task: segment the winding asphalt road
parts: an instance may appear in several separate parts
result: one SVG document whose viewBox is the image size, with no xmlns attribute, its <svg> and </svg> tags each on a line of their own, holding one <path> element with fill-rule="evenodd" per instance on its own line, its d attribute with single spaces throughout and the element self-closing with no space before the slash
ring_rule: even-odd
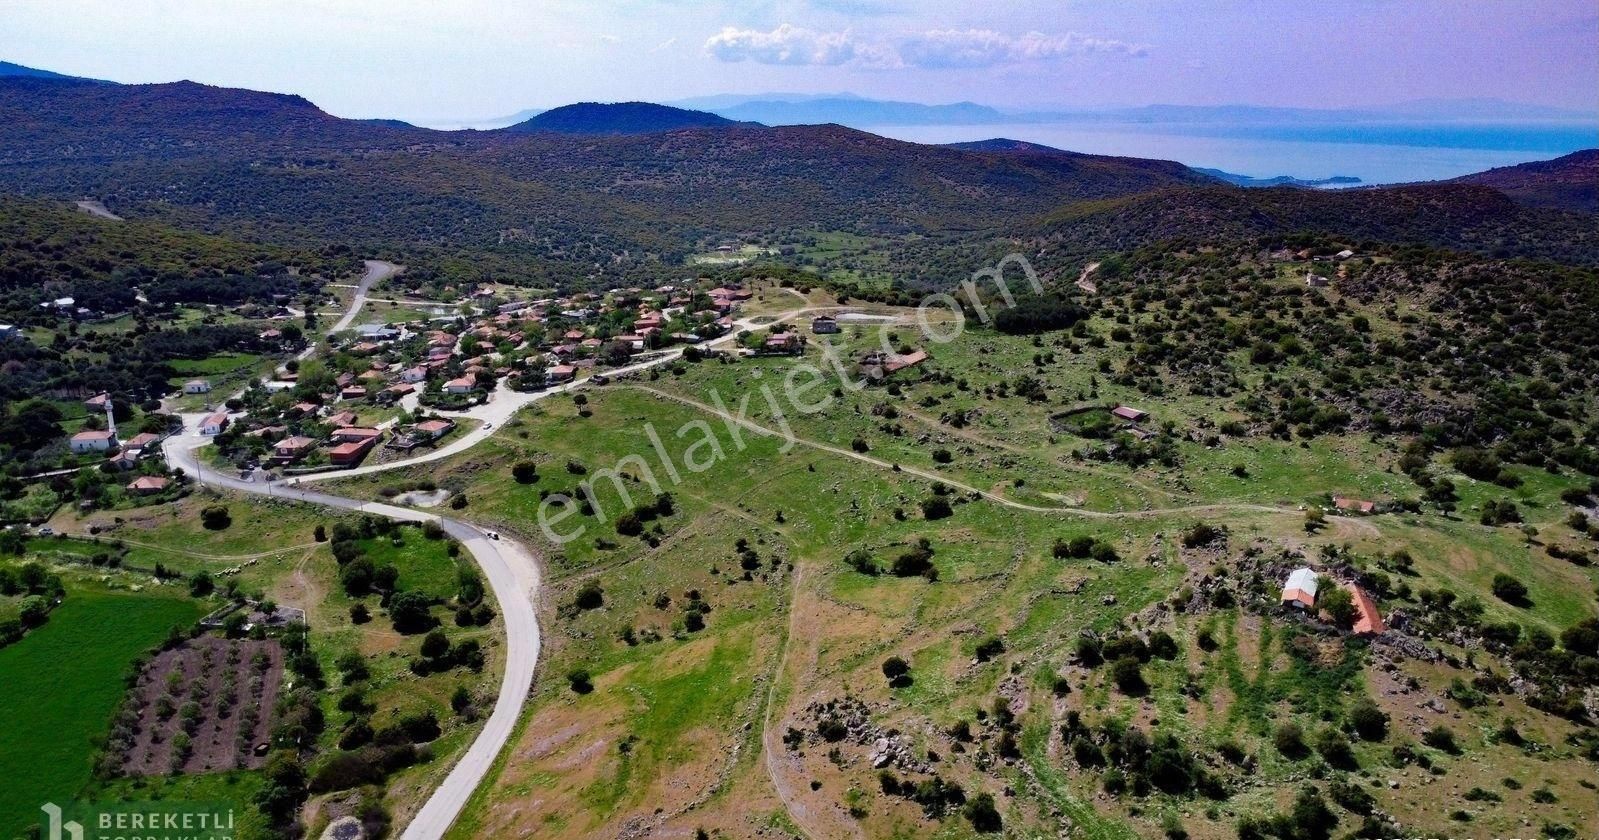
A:
<svg viewBox="0 0 1599 840">
<path fill-rule="evenodd" d="M 180 469 L 201 483 L 230 490 L 292 500 L 412 522 L 435 522 L 469 551 L 484 574 L 505 621 L 507 641 L 505 672 L 495 706 L 482 731 L 404 830 L 401 840 L 438 840 L 443 837 L 492 768 L 495 759 L 508 742 L 529 694 L 542 643 L 535 609 L 542 576 L 532 553 L 520 543 L 503 537 L 495 539 L 468 522 L 403 507 L 348 498 L 301 487 L 302 483 L 389 470 L 443 458 L 467 449 L 490 436 L 497 427 L 530 403 L 589 385 L 585 380 L 537 392 L 523 393 L 500 387 L 491 401 L 468 412 L 449 413 L 484 421 L 482 425 L 438 450 L 402 460 L 353 469 L 298 477 L 290 485 L 282 481 L 248 480 L 214 470 L 201 461 L 196 451 L 211 441 L 198 432 L 204 413 L 182 414 L 183 430 L 162 443 L 168 467 Z M 328 332 L 341 331 L 356 319 L 372 286 L 400 271 L 399 265 L 370 259 L 348 311 Z M 714 346 L 733 342 L 741 331 L 791 319 L 807 312 L 836 309 L 841 307 L 803 307 L 772 318 L 741 318 L 727 335 L 703 346 Z M 606 373 L 613 377 L 672 362 L 684 352 L 679 348 Z"/>
<path fill-rule="evenodd" d="M 402 836 L 403 840 L 436 840 L 445 834 L 489 770 L 512 733 L 529 692 L 542 645 L 535 607 L 541 576 L 533 556 L 524 546 L 510 539 L 490 539 L 481 529 L 462 521 L 392 505 L 357 500 L 286 485 L 280 482 L 250 481 L 214 471 L 200 461 L 196 451 L 209 441 L 198 433 L 199 415 L 186 415 L 184 433 L 167 438 L 163 446 L 169 467 L 179 468 L 205 485 L 293 500 L 413 522 L 436 522 L 471 553 L 495 597 L 504 620 L 507 640 L 504 675 L 494 709 L 476 739 L 408 825 Z"/>
</svg>

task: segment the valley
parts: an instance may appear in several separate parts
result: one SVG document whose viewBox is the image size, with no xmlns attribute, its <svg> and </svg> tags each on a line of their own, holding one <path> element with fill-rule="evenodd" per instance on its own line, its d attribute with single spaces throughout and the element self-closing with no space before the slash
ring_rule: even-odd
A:
<svg viewBox="0 0 1599 840">
<path fill-rule="evenodd" d="M 1324 840 L 1338 836 L 1599 836 L 1599 232 L 1591 206 L 1592 151 L 1444 183 L 1338 190 L 1234 186 L 1176 162 L 1080 154 L 1010 141 L 924 147 L 834 125 L 770 127 L 646 103 L 570 105 L 499 131 L 442 131 L 331 116 L 301 97 L 178 83 L 146 86 L 0 73 L 0 710 L 11 722 L 1 746 L 0 835 L 42 837 L 42 802 L 216 804 L 237 816 L 239 838 L 715 837 L 890 838 L 1039 837 Z"/>
</svg>

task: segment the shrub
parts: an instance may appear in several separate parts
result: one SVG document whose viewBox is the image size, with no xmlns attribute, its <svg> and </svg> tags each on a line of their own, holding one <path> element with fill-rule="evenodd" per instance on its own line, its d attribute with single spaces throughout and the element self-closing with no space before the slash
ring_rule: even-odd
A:
<svg viewBox="0 0 1599 840">
<path fill-rule="evenodd" d="M 1112 662 L 1111 679 L 1123 693 L 1132 696 L 1140 696 L 1147 692 L 1148 688 L 1141 671 L 1141 664 L 1137 658 L 1132 656 L 1124 656 Z"/>
<path fill-rule="evenodd" d="M 964 815 L 970 822 L 975 830 L 981 833 L 994 833 L 1002 830 L 1002 820 L 992 796 L 985 792 L 972 797 L 966 804 L 963 810 Z"/>
<path fill-rule="evenodd" d="M 566 677 L 572 691 L 578 694 L 587 694 L 593 691 L 593 686 L 590 673 L 586 669 L 580 668 L 574 668 L 567 673 Z"/>
<path fill-rule="evenodd" d="M 979 662 L 986 662 L 1004 652 L 1006 646 L 999 636 L 988 636 L 975 647 L 974 655 Z"/>
<path fill-rule="evenodd" d="M 1453 733 L 1450 729 L 1440 724 L 1425 732 L 1421 737 L 1422 742 L 1428 746 L 1450 754 L 1458 754 L 1460 750 Z"/>
<path fill-rule="evenodd" d="M 396 630 L 404 634 L 419 633 L 431 628 L 435 623 L 430 612 L 431 601 L 423 593 L 412 591 L 404 591 L 395 594 L 390 600 L 389 611 L 390 618 Z"/>
<path fill-rule="evenodd" d="M 1508 603 L 1519 606 L 1527 604 L 1527 588 L 1522 582 L 1504 573 L 1497 573 L 1492 580 L 1492 591 L 1495 596 Z"/>
<path fill-rule="evenodd" d="M 907 674 L 910 670 L 909 664 L 902 658 L 898 656 L 891 656 L 883 662 L 881 668 L 883 673 L 891 682 Z"/>
<path fill-rule="evenodd" d="M 527 461 L 520 461 L 513 465 L 511 470 L 513 479 L 520 484 L 531 484 L 538 481 L 537 467 L 533 462 Z"/>
<path fill-rule="evenodd" d="M 604 603 L 604 590 L 597 582 L 587 581 L 575 593 L 573 602 L 575 606 L 581 610 L 590 610 L 600 608 Z"/>
<path fill-rule="evenodd" d="M 1388 735 L 1389 715 L 1368 699 L 1362 699 L 1353 706 L 1349 713 L 1349 720 L 1357 735 L 1363 740 L 1376 742 L 1384 740 Z"/>
<path fill-rule="evenodd" d="M 1309 752 L 1304 739 L 1304 733 L 1298 724 L 1292 721 L 1288 721 L 1278 726 L 1273 736 L 1273 745 L 1282 755 L 1290 759 L 1297 759 L 1305 757 Z"/>
<path fill-rule="evenodd" d="M 222 530 L 227 528 L 232 524 L 229 510 L 226 506 L 218 505 L 205 507 L 201 512 L 201 521 L 204 528 L 211 530 Z"/>
</svg>

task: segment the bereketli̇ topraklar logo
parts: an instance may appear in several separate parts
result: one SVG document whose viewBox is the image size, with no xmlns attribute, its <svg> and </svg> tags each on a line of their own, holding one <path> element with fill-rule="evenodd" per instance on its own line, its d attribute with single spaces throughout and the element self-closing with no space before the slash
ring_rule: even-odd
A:
<svg viewBox="0 0 1599 840">
<path fill-rule="evenodd" d="M 211 803 L 173 802 L 148 803 L 115 802 L 111 803 L 70 803 L 66 809 L 54 803 L 45 803 L 41 808 L 46 817 L 44 840 L 233 840 L 235 829 L 234 811 L 230 806 Z"/>
</svg>

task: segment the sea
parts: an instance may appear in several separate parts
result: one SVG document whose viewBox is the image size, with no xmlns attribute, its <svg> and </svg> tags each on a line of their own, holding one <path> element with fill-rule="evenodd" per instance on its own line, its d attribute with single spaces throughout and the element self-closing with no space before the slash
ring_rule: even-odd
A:
<svg viewBox="0 0 1599 840">
<path fill-rule="evenodd" d="M 1552 159 L 1577 150 L 1599 147 L 1599 126 L 1588 124 L 1531 122 L 1503 123 L 1398 123 L 1257 125 L 1127 122 L 874 126 L 865 129 L 884 136 L 918 143 L 941 144 L 1003 137 L 1084 153 L 1173 160 L 1189 165 L 1258 178 L 1289 176 L 1308 180 L 1344 176 L 1358 177 L 1363 185 L 1442 180 L 1518 163 Z"/>
</svg>

